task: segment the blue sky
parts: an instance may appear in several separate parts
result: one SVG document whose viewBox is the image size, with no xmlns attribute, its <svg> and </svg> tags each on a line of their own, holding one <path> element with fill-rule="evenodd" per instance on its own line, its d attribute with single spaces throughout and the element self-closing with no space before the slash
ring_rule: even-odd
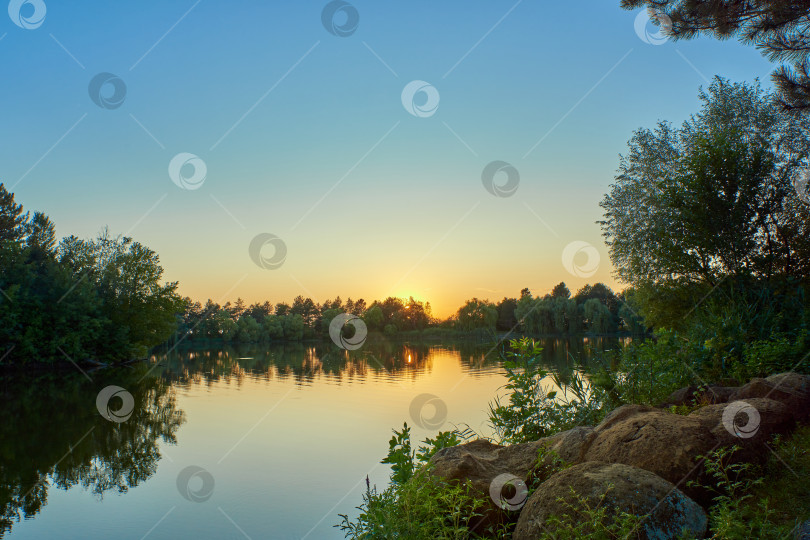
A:
<svg viewBox="0 0 810 540">
<path fill-rule="evenodd" d="M 708 39 L 650 45 L 633 29 L 637 13 L 620 10 L 617 1 L 553 2 L 351 2 L 360 19 L 356 31 L 343 38 L 329 33 L 320 20 L 327 2 L 79 2 L 43 1 L 48 10 L 40 27 L 24 30 L 6 16 L 0 22 L 0 64 L 3 69 L 0 178 L 27 208 L 45 211 L 56 223 L 59 235 L 94 236 L 105 224 L 115 233 L 128 233 L 160 254 L 168 279 L 181 281 L 181 291 L 196 299 L 288 301 L 300 293 L 321 301 L 337 295 L 375 299 L 391 294 L 431 300 L 438 315 L 448 315 L 466 298 L 515 296 L 524 285 L 540 295 L 562 280 L 574 290 L 591 281 L 615 282 L 598 226 L 600 200 L 607 189 L 633 130 L 665 118 L 678 124 L 698 108 L 697 91 L 714 75 L 749 81 L 759 76 L 767 88 L 773 66 L 751 47 Z M 248 256 L 249 241 L 259 233 L 273 233 L 285 241 L 288 257 L 277 270 L 260 269 Z M 482 186 L 481 170 L 495 159 L 511 163 L 520 174 L 519 188 L 511 197 L 494 197 Z M 435 114 L 418 118 L 402 107 L 402 88 L 415 79 L 430 83 L 441 97 Z M 181 151 L 197 155 L 208 169 L 199 189 L 182 189 L 169 178 L 169 162 Z M 101 72 L 114 73 L 126 86 L 125 102 L 114 110 L 98 107 L 90 98 L 87 85 Z M 591 244 L 599 254 L 598 268 L 583 273 L 583 259 L 567 267 L 561 259 L 564 248 L 573 241 Z M 35 12 L 31 3 L 22 7 L 24 18 Z"/>
</svg>

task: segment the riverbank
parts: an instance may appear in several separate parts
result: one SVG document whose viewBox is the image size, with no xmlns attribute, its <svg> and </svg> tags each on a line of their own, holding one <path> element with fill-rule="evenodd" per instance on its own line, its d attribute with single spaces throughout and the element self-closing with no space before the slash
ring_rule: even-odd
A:
<svg viewBox="0 0 810 540">
<path fill-rule="evenodd" d="M 810 518 L 810 499 L 805 480 L 810 474 L 810 376 L 791 372 L 748 379 L 742 383 L 672 387 L 672 373 L 645 380 L 638 369 L 596 375 L 590 382 L 575 374 L 567 382 L 533 366 L 539 347 L 528 340 L 516 344 L 515 360 L 506 362 L 509 396 L 490 405 L 490 422 L 498 433 L 495 442 L 454 432 L 440 433 L 414 451 L 408 427 L 396 432 L 384 463 L 392 464 L 391 485 L 382 492 L 368 486 L 358 520 L 343 519 L 339 526 L 349 538 L 361 538 L 371 530 L 384 530 L 386 535 L 413 538 L 706 538 L 788 538 Z M 550 375 L 557 390 L 538 383 Z M 643 350 L 662 345 L 642 345 Z"/>
</svg>

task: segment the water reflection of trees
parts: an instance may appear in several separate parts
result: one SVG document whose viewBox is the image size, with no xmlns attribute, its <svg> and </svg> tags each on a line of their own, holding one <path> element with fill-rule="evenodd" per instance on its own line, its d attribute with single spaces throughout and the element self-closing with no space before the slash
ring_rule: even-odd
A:
<svg viewBox="0 0 810 540">
<path fill-rule="evenodd" d="M 293 380 L 298 384 L 309 385 L 321 376 L 337 381 L 363 380 L 369 378 L 413 378 L 432 371 L 435 358 L 441 354 L 455 355 L 460 360 L 462 369 L 470 373 L 483 373 L 496 368 L 509 345 L 505 342 L 458 341 L 440 344 L 380 339 L 368 342 L 358 351 L 346 351 L 329 342 L 233 345 L 210 349 L 178 349 L 163 355 L 155 355 L 152 360 L 160 365 L 155 369 L 169 381 L 210 385 L 221 380 L 240 384 L 246 377 L 269 380 Z M 593 338 L 542 338 L 543 354 L 549 368 L 564 372 L 574 367 L 587 369 L 590 362 L 603 351 L 621 347 L 621 341 L 616 338 L 597 337 Z"/>
<path fill-rule="evenodd" d="M 147 365 L 94 373 L 92 382 L 80 374 L 32 379 L 21 377 L 0 380 L 0 401 L 3 410 L 0 425 L 0 537 L 16 522 L 35 515 L 46 505 L 49 489 L 55 486 L 64 490 L 79 485 L 100 497 L 109 492 L 123 493 L 152 476 L 160 459 L 159 440 L 174 444 L 176 431 L 184 421 L 184 413 L 177 408 L 173 388 L 163 380 L 153 377 L 138 380 L 146 373 Z M 122 424 L 105 420 L 96 409 L 96 398 L 100 389 L 113 384 L 124 388 L 133 395 L 135 406 L 131 417 Z M 117 409 L 120 405 L 115 397 L 110 404 Z"/>
<path fill-rule="evenodd" d="M 432 362 L 438 350 L 461 355 L 462 364 L 475 369 L 487 366 L 496 366 L 500 359 L 491 345 L 476 343 L 433 344 L 379 339 L 367 342 L 361 349 L 354 351 L 344 350 L 329 342 L 297 343 L 223 346 L 215 349 L 178 349 L 166 355 L 155 355 L 152 360 L 161 364 L 157 369 L 169 380 L 190 383 L 211 384 L 220 380 L 241 382 L 245 376 L 261 379 L 291 379 L 300 384 L 308 384 L 320 377 L 327 377 L 336 381 L 384 377 L 413 377 L 432 371 Z"/>
</svg>

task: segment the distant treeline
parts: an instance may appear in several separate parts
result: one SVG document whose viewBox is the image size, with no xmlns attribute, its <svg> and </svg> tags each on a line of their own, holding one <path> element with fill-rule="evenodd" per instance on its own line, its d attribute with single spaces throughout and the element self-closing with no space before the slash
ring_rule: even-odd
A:
<svg viewBox="0 0 810 540">
<path fill-rule="evenodd" d="M 550 294 L 534 298 L 528 289 L 523 289 L 519 298 L 504 298 L 498 303 L 474 298 L 467 301 L 453 316 L 442 320 L 433 316 L 429 302 L 391 297 L 367 305 L 364 299 L 343 301 L 340 297 L 320 303 L 298 295 L 291 304 L 281 302 L 274 305 L 268 301 L 247 305 L 240 299 L 220 305 L 209 299 L 204 305 L 187 299 L 187 307 L 173 341 L 216 341 L 245 343 L 280 340 L 297 341 L 328 336 L 329 324 L 338 314 L 348 313 L 361 317 L 369 331 L 393 335 L 429 329 L 441 329 L 451 332 L 503 332 L 512 330 L 526 333 L 553 335 L 643 333 L 644 329 L 633 309 L 625 302 L 624 293 L 617 295 L 604 284 L 585 285 L 573 297 L 565 283 L 559 283 Z"/>
</svg>

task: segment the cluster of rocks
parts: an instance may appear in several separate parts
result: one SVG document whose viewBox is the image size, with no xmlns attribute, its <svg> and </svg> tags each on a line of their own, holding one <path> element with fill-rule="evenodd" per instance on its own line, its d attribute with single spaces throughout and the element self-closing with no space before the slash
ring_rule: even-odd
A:
<svg viewBox="0 0 810 540">
<path fill-rule="evenodd" d="M 703 485 L 712 485 L 703 467 L 703 457 L 720 448 L 736 445 L 741 449 L 732 456 L 737 460 L 760 463 L 767 459 L 771 436 L 790 433 L 797 424 L 810 422 L 810 377 L 794 373 L 783 373 L 763 379 L 754 379 L 742 386 L 720 386 L 680 389 L 670 396 L 667 403 L 658 408 L 639 405 L 626 405 L 612 410 L 598 426 L 583 426 L 530 443 L 502 446 L 482 440 L 440 450 L 431 459 L 433 474 L 452 481 L 469 482 L 475 491 L 490 501 L 476 527 L 481 532 L 494 523 L 517 519 L 514 540 L 534 539 L 547 530 L 547 518 L 567 514 L 577 498 L 590 506 L 604 505 L 609 515 L 625 512 L 644 517 L 634 534 L 641 538 L 657 539 L 676 538 L 686 529 L 699 539 L 707 533 L 707 511 L 713 496 Z M 538 466 L 538 454 L 552 460 L 553 453 L 572 466 L 561 470 Z M 689 405 L 697 408 L 688 414 L 675 414 L 668 409 L 673 405 Z M 529 497 L 526 485 L 542 482 Z M 544 478 L 545 470 L 556 471 Z"/>
</svg>

